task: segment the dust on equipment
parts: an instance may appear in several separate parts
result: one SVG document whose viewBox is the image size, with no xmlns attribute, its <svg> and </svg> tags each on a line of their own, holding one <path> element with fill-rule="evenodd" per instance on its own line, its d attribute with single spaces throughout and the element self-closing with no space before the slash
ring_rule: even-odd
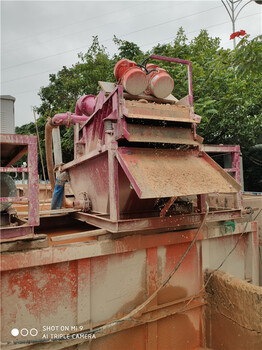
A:
<svg viewBox="0 0 262 350">
<path fill-rule="evenodd" d="M 73 205 L 82 211 L 74 214 L 76 218 L 112 232 L 143 230 L 198 225 L 206 208 L 206 195 L 212 193 L 237 193 L 241 186 L 202 150 L 203 139 L 196 134 L 196 127 L 202 118 L 194 113 L 191 62 L 167 57 L 152 55 L 150 59 L 166 61 L 186 65 L 188 69 L 188 95 L 178 101 L 171 93 L 174 87 L 174 81 L 167 72 L 155 64 L 146 64 L 149 59 L 141 65 L 129 60 L 123 59 L 116 64 L 114 72 L 118 84 L 99 81 L 101 89 L 97 96 L 90 95 L 81 97 L 77 102 L 75 114 L 69 112 L 54 116 L 47 126 L 48 133 L 55 127 L 63 124 L 70 125 L 74 124 L 74 159 L 60 168 L 60 172 L 68 172 L 75 199 Z M 240 215 L 239 203 L 236 202 L 234 209 L 227 213 L 229 219 Z M 219 214 L 214 212 L 212 217 L 215 221 Z"/>
<path fill-rule="evenodd" d="M 38 227 L 38 184 L 36 138 L 32 136 L 14 135 L 1 135 L 2 172 L 28 172 L 29 190 L 23 197 L 2 197 L 1 202 L 29 202 L 29 216 L 22 224 L 1 228 L 2 247 L 2 340 L 5 348 L 62 349 L 87 348 L 89 339 L 75 339 L 74 335 L 96 332 L 97 339 L 92 340 L 91 348 L 111 350 L 135 349 L 203 349 L 207 346 L 218 350 L 245 348 L 257 350 L 261 334 L 257 304 L 259 290 L 254 284 L 258 284 L 258 230 L 256 222 L 248 222 L 240 200 L 240 185 L 203 151 L 203 139 L 196 134 L 196 127 L 202 119 L 194 113 L 191 66 L 190 62 L 166 57 L 150 56 L 153 61 L 139 65 L 124 59 L 115 66 L 117 83 L 99 82 L 101 89 L 98 95 L 84 95 L 77 101 L 75 111 L 55 115 L 46 125 L 46 152 L 50 183 L 54 191 L 54 207 L 74 205 L 74 208 L 40 211 L 40 223 Z M 74 125 L 74 160 L 62 166 L 54 146 L 57 176 L 55 180 L 52 144 L 52 133 L 58 139 L 58 125 Z M 172 94 L 174 82 L 167 72 L 159 67 L 157 59 L 188 67 L 188 95 L 178 101 Z M 220 266 L 224 261 L 223 270 L 250 283 L 237 284 L 227 275 L 216 274 L 210 281 L 211 294 L 207 295 L 204 274 L 207 268 L 213 270 Z M 67 325 L 74 328 L 62 333 L 71 335 L 69 339 L 52 338 L 45 332 L 44 325 L 61 327 Z M 28 338 L 33 344 L 23 344 L 27 340 L 22 333 L 16 337 L 9 330 L 38 330 L 38 335 Z M 63 185 L 68 178 L 74 197 L 74 203 L 62 195 Z M 24 153 L 28 154 L 26 168 L 15 168 L 15 163 Z M 231 171 L 237 170 L 236 156 L 232 166 Z"/>
</svg>

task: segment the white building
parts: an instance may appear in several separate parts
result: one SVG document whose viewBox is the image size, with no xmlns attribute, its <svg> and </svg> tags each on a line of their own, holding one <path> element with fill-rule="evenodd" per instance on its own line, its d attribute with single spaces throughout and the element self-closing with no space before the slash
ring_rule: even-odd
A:
<svg viewBox="0 0 262 350">
<path fill-rule="evenodd" d="M 2 95 L 0 96 L 1 100 L 1 105 L 0 118 L 1 120 L 0 133 L 15 134 L 15 128 L 14 111 L 14 107 L 15 97 L 14 97 L 10 95 Z"/>
</svg>

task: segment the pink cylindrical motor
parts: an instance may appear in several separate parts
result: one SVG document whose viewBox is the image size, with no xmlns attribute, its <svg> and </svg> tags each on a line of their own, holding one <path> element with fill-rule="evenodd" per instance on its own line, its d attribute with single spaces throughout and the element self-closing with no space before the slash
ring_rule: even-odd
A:
<svg viewBox="0 0 262 350">
<path fill-rule="evenodd" d="M 174 82 L 170 75 L 167 73 L 165 69 L 159 67 L 159 66 L 152 64 L 148 64 L 147 66 L 147 70 L 149 71 L 153 69 L 155 69 L 155 70 L 148 74 L 148 83 L 147 88 L 145 92 L 147 94 L 151 94 L 157 97 L 158 98 L 164 98 L 168 96 L 172 91 L 174 87 Z"/>
<path fill-rule="evenodd" d="M 126 59 L 122 59 L 116 63 L 114 70 L 114 74 L 118 83 L 123 85 L 124 89 L 130 94 L 134 95 L 138 95 L 142 93 L 146 88 L 147 84 L 147 78 L 145 73 L 142 69 L 137 66 L 135 62 Z"/>
<path fill-rule="evenodd" d="M 147 87 L 144 91 L 144 92 L 146 95 L 150 95 L 151 93 L 149 86 L 150 80 L 152 79 L 152 75 L 157 72 L 155 71 L 160 67 L 154 64 L 147 64 L 147 66 L 146 67 L 148 72 L 151 72 L 146 75 L 147 79 Z"/>
<path fill-rule="evenodd" d="M 147 86 L 147 78 L 145 73 L 141 68 L 137 67 L 132 67 L 125 72 L 122 78 L 122 84 L 125 90 L 129 93 L 133 95 L 138 95 L 142 93 L 145 89 Z"/>
<path fill-rule="evenodd" d="M 126 59 L 120 59 L 116 64 L 114 68 L 114 74 L 116 79 L 118 83 L 120 83 L 123 75 L 129 68 L 136 66 L 136 62 Z"/>
<path fill-rule="evenodd" d="M 93 114 L 95 107 L 95 100 L 96 96 L 94 95 L 83 95 L 85 96 L 81 96 L 76 103 L 76 107 L 75 112 L 77 115 L 83 115 L 89 116 L 92 114 Z"/>
</svg>

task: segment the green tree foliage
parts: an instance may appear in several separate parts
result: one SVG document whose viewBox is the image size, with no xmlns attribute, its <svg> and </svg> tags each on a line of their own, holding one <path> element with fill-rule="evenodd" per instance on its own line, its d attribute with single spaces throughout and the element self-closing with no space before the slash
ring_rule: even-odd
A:
<svg viewBox="0 0 262 350">
<path fill-rule="evenodd" d="M 140 49 L 137 44 L 119 39 L 115 36 L 114 35 L 113 41 L 118 47 L 119 54 L 113 56 L 116 62 L 120 59 L 125 58 L 130 60 L 134 60 L 137 62 L 144 58 L 144 54 Z"/>
<path fill-rule="evenodd" d="M 99 44 L 98 37 L 94 37 L 92 44 L 86 53 L 79 53 L 78 57 L 80 61 L 70 67 L 63 66 L 63 68 L 56 74 L 49 74 L 49 85 L 45 87 L 41 87 L 39 95 L 41 99 L 42 103 L 37 109 L 38 114 L 45 117 L 52 116 L 57 113 L 67 111 L 74 111 L 76 102 L 79 97 L 85 94 L 97 94 L 99 90 L 97 81 L 102 80 L 113 80 L 113 69 L 114 65 L 104 47 Z"/>
<path fill-rule="evenodd" d="M 254 154 L 259 164 L 255 164 L 250 161 L 250 148 L 255 145 L 262 130 L 262 81 L 261 77 L 262 69 L 262 37 L 258 37 L 252 40 L 247 36 L 241 39 L 235 50 L 220 48 L 220 39 L 210 37 L 207 31 L 203 30 L 193 40 L 189 41 L 181 27 L 174 40 L 167 44 L 157 45 L 149 52 L 144 53 L 135 43 L 122 40 L 114 37 L 113 41 L 118 47 L 118 53 L 111 58 L 104 47 L 100 45 L 97 36 L 93 38 L 93 42 L 87 52 L 78 54 L 79 62 L 69 67 L 64 67 L 56 74 L 50 74 L 48 86 L 42 87 L 39 94 L 42 102 L 37 111 L 40 116 L 38 122 L 42 140 L 43 134 L 44 121 L 58 112 L 74 111 L 76 101 L 82 94 L 97 94 L 99 90 L 97 82 L 100 80 L 105 81 L 114 81 L 113 70 L 115 63 L 122 58 L 127 58 L 140 63 L 151 54 L 180 58 L 192 61 L 194 100 L 195 112 L 203 117 L 197 132 L 205 138 L 205 143 L 222 144 L 240 144 L 245 157 L 246 173 L 246 185 L 249 190 L 262 191 L 262 179 L 257 174 L 261 169 L 261 155 Z M 175 83 L 173 94 L 179 99 L 188 94 L 187 71 L 185 66 L 168 62 L 154 61 L 166 69 L 173 78 Z M 68 161 L 73 158 L 73 130 L 61 127 L 64 162 Z M 32 123 L 15 130 L 19 133 L 34 133 Z M 256 181 L 251 180 L 254 172 Z"/>
<path fill-rule="evenodd" d="M 41 151 L 45 165 L 45 130 L 46 118 L 42 117 L 41 117 L 37 119 L 37 125 L 39 133 Z M 34 122 L 31 122 L 31 123 L 24 125 L 20 127 L 16 127 L 15 130 L 16 134 L 27 135 L 36 135 L 36 127 Z M 40 178 L 43 179 L 43 174 L 42 167 L 39 155 L 38 158 L 38 173 L 40 174 Z M 21 166 L 24 161 L 27 161 L 27 157 L 25 154 L 19 161 L 18 166 Z"/>
</svg>

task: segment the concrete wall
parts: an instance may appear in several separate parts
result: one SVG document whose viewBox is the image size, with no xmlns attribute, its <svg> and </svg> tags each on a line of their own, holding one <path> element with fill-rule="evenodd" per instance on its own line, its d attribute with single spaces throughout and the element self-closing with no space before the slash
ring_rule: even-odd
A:
<svg viewBox="0 0 262 350">
<path fill-rule="evenodd" d="M 262 288 L 248 283 L 222 271 L 216 271 L 210 279 L 207 288 L 207 297 L 206 326 L 206 331 L 207 345 L 216 350 L 230 350 L 234 349 L 243 350 L 262 350 Z M 209 271 L 206 275 L 206 279 L 210 277 Z"/>
</svg>

